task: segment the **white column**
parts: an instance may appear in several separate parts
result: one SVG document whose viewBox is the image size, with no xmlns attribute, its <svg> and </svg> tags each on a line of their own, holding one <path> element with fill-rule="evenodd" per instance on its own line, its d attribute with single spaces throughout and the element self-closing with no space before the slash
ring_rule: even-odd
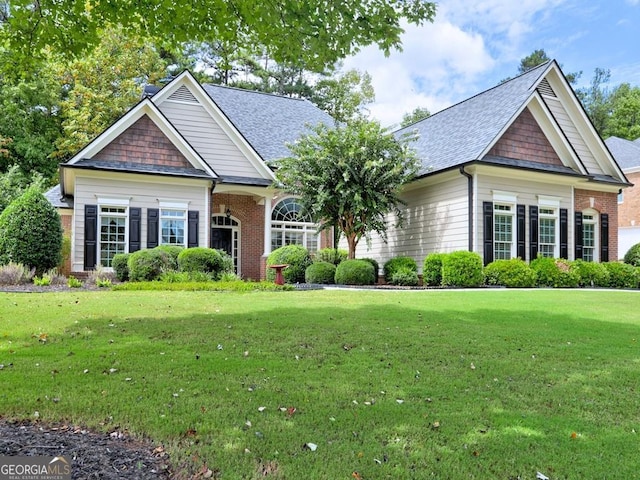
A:
<svg viewBox="0 0 640 480">
<path fill-rule="evenodd" d="M 264 252 L 263 256 L 268 256 L 271 252 L 271 220 L 272 200 L 270 196 L 266 196 L 264 199 Z"/>
</svg>

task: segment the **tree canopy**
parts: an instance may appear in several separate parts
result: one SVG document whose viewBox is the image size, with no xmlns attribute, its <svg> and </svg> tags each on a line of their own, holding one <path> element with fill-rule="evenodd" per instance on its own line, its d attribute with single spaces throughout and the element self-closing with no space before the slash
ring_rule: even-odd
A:
<svg viewBox="0 0 640 480">
<path fill-rule="evenodd" d="M 322 230 L 334 227 L 344 234 L 349 246 L 349 258 L 355 258 L 355 248 L 362 237 L 368 238 L 371 232 L 377 232 L 386 241 L 387 220 L 386 215 L 391 212 L 395 213 L 398 226 L 402 223 L 400 188 L 414 177 L 419 167 L 419 161 L 410 144 L 415 138 L 412 134 L 398 139 L 378 123 L 360 118 L 345 125 L 339 125 L 334 128 L 323 125 L 315 126 L 312 134 L 303 137 L 289 147 L 294 156 L 278 161 L 276 175 L 280 187 L 287 193 L 298 196 L 302 205 Z"/>
<path fill-rule="evenodd" d="M 416 107 L 412 112 L 404 114 L 400 124 L 402 128 L 409 126 L 431 116 L 430 111 L 425 107 Z"/>
</svg>

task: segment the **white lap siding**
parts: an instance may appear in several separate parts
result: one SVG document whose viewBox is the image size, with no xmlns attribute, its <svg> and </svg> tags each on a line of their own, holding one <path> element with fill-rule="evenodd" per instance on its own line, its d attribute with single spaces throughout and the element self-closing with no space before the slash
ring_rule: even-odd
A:
<svg viewBox="0 0 640 480">
<path fill-rule="evenodd" d="M 79 173 L 75 178 L 72 267 L 72 271 L 84 271 L 84 247 L 85 205 L 98 205 L 98 198 L 106 198 L 129 199 L 129 207 L 133 208 L 138 207 L 142 209 L 141 228 L 141 248 L 146 248 L 147 238 L 147 209 L 159 209 L 159 201 L 169 201 L 187 203 L 189 211 L 199 211 L 198 236 L 198 242 L 200 246 L 208 246 L 208 203 L 210 182 L 203 180 L 197 180 L 187 179 L 99 172 L 83 172 L 82 177 Z"/>
</svg>

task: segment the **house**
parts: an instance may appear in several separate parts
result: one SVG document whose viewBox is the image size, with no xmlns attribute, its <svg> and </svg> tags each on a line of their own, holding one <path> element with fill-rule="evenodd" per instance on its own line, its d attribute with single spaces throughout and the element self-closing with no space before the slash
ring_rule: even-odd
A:
<svg viewBox="0 0 640 480">
<path fill-rule="evenodd" d="M 420 137 L 415 146 L 422 164 L 418 177 L 404 189 L 404 226 L 388 230 L 388 244 L 375 235 L 368 243 L 359 244 L 356 255 L 360 257 L 373 257 L 381 263 L 401 254 L 412 257 L 420 264 L 428 253 L 467 250 L 479 253 L 486 264 L 494 260 L 518 257 L 530 261 L 540 255 L 559 258 L 605 261 L 618 259 L 617 226 L 619 192 L 630 184 L 590 121 L 557 63 L 550 61 L 401 130 L 397 134 L 416 129 Z"/>
<path fill-rule="evenodd" d="M 187 71 L 139 103 L 60 168 L 60 185 L 48 192 L 48 198 L 60 210 L 65 230 L 72 238 L 71 272 L 87 271 L 99 264 L 109 268 L 114 254 L 165 244 L 222 248 L 232 255 L 238 273 L 245 278 L 264 278 L 266 256 L 278 246 L 298 242 L 313 251 L 332 244 L 330 238 L 317 235 L 313 223 L 301 213 L 298 201 L 274 189 L 271 162 L 291 154 L 285 145 L 307 132 L 306 124 L 333 123 L 331 118 L 307 101 L 198 83 Z M 403 190 L 405 222 L 401 228 L 390 228 L 386 244 L 377 236 L 359 244 L 357 254 L 383 262 L 397 255 L 411 256 L 420 264 L 428 253 L 470 250 L 480 254 L 486 264 L 496 259 L 521 258 L 529 261 L 539 255 L 597 261 L 618 259 L 618 193 L 630 183 L 595 130 L 556 62 L 550 61 L 406 128 L 417 130 L 421 138 L 414 145 L 422 162 L 420 174 Z"/>
<path fill-rule="evenodd" d="M 109 268 L 114 255 L 164 244 L 180 245 L 185 247 L 204 246 L 224 249 L 233 257 L 237 273 L 248 280 L 264 277 L 266 256 L 274 249 L 287 243 L 300 243 L 312 250 L 325 246 L 331 240 L 317 236 L 314 224 L 303 215 L 297 200 L 283 195 L 272 187 L 274 176 L 269 162 L 291 154 L 285 144 L 294 141 L 311 125 L 319 123 L 333 124 L 331 117 L 307 101 L 214 85 L 200 85 L 189 72 L 184 72 L 150 97 L 145 98 L 68 161 L 60 166 L 60 184 L 47 192 L 47 196 L 60 213 L 65 233 L 71 237 L 71 272 L 83 272 L 100 265 Z"/>
<path fill-rule="evenodd" d="M 605 140 L 607 146 L 627 177 L 634 185 L 621 193 L 618 199 L 618 236 L 619 248 L 618 255 L 621 259 L 633 245 L 640 242 L 640 139 L 632 141 L 616 137 L 610 137 Z"/>
</svg>

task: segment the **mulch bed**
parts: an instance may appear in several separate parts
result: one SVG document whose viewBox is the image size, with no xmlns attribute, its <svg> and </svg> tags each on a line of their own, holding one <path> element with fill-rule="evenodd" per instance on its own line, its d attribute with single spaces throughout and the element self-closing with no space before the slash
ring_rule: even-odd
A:
<svg viewBox="0 0 640 480">
<path fill-rule="evenodd" d="M 0 456 L 62 456 L 71 461 L 71 479 L 97 479 L 114 480 L 118 479 L 153 480 L 169 479 L 171 475 L 167 457 L 163 448 L 131 439 L 127 435 L 117 431 L 109 433 L 96 433 L 77 427 L 64 425 L 50 426 L 27 421 L 17 422 L 0 419 Z"/>
</svg>

